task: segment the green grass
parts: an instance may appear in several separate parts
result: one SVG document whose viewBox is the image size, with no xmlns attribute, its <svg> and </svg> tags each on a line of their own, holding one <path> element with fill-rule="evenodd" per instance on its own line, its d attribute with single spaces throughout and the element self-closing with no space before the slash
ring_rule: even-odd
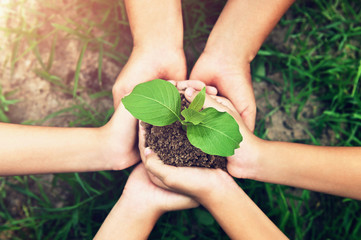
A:
<svg viewBox="0 0 361 240">
<path fill-rule="evenodd" d="M 277 108 L 269 107 L 257 123 L 256 135 L 267 138 L 267 119 L 278 111 L 283 111 L 310 126 L 304 130 L 310 135 L 308 139 L 294 139 L 294 141 L 320 145 L 325 143 L 336 146 L 360 146 L 361 140 L 361 60 L 361 5 L 356 1 L 348 0 L 316 1 L 298 1 L 280 22 L 278 26 L 287 30 L 281 48 L 268 41 L 264 44 L 252 65 L 254 81 L 265 81 L 281 89 L 281 100 Z M 132 47 L 123 1 L 106 0 L 71 1 L 60 10 L 55 0 L 42 0 L 45 11 L 35 12 L 26 8 L 25 1 L 17 6 L 37 17 L 30 23 L 22 15 L 14 16 L 16 26 L 6 27 L 0 26 L 1 33 L 12 39 L 11 55 L 1 65 L 1 69 L 10 68 L 14 74 L 17 64 L 32 53 L 39 63 L 33 70 L 37 75 L 50 82 L 55 89 L 73 97 L 73 106 L 51 113 L 46 119 L 28 119 L 27 124 L 41 124 L 47 120 L 64 115 L 75 116 L 68 126 L 102 126 L 109 118 L 114 110 L 100 111 L 89 104 L 84 96 L 86 94 L 95 99 L 99 97 L 111 97 L 108 90 L 102 88 L 102 71 L 104 58 L 121 65 L 125 63 Z M 120 195 L 130 170 L 123 171 L 75 174 L 56 174 L 47 190 L 41 176 L 0 178 L 0 235 L 2 239 L 91 239 L 113 205 Z M 361 205 L 358 201 L 277 185 L 246 180 L 238 181 L 240 185 L 282 231 L 292 239 L 361 239 Z M 151 234 L 151 239 L 229 239 L 205 209 L 199 209 L 168 213 L 162 217 Z M 188 64 L 190 69 L 202 50 L 197 43 L 206 39 L 225 1 L 198 1 L 184 0 L 185 46 L 190 56 Z M 68 82 L 53 73 L 53 64 L 59 57 L 54 52 L 62 34 L 78 43 L 80 47 L 72 81 Z M 78 81 L 84 54 L 88 51 L 99 53 L 95 68 L 97 74 L 94 80 L 101 87 L 96 91 L 80 85 Z M 0 121 L 7 122 L 11 120 L 7 116 L 8 107 L 17 103 L 10 93 L 5 93 L 0 89 Z M 23 199 L 19 214 L 9 213 L 8 204 L 15 197 Z M 42 58 L 40 46 L 44 42 L 48 42 L 48 57 Z M 274 81 L 266 76 L 272 73 L 279 73 L 283 81 Z M 55 196 L 66 198 L 62 206 L 56 206 Z M 313 112 L 305 115 L 303 111 L 307 104 L 313 105 Z M 77 17 L 66 15 L 70 9 L 78 9 Z M 94 34 L 96 29 L 103 29 L 101 36 Z M 45 32 L 38 31 L 45 28 Z"/>
</svg>

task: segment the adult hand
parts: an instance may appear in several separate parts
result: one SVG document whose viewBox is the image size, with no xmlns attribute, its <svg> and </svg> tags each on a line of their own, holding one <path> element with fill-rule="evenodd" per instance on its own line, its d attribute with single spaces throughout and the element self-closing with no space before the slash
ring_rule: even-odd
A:
<svg viewBox="0 0 361 240">
<path fill-rule="evenodd" d="M 247 126 L 252 131 L 254 130 L 256 113 L 256 109 L 255 98 L 252 85 L 250 70 L 250 64 L 246 62 L 240 64 L 238 60 L 232 60 L 230 56 L 225 56 L 221 53 L 205 51 L 200 57 L 196 63 L 190 75 L 190 79 L 199 80 L 203 81 L 207 85 L 215 86 L 218 90 L 219 94 L 231 100 Z"/>
<path fill-rule="evenodd" d="M 132 53 L 127 63 L 117 78 L 113 88 L 114 107 L 117 108 L 121 100 L 126 94 L 130 93 L 137 84 L 159 78 L 167 80 L 185 80 L 186 76 L 186 63 L 183 50 L 179 49 L 166 49 L 158 48 L 160 49 L 152 48 L 134 48 Z"/>
</svg>

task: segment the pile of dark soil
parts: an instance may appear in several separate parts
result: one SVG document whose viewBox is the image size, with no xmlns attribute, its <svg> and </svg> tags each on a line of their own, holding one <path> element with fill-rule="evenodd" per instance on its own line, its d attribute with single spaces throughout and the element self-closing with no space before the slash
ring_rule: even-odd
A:
<svg viewBox="0 0 361 240">
<path fill-rule="evenodd" d="M 226 158 L 221 156 L 211 155 L 205 153 L 191 144 L 186 135 L 186 131 L 183 131 L 182 124 L 178 121 L 170 125 L 161 127 L 151 125 L 143 122 L 142 124 L 146 131 L 145 139 L 146 147 L 150 147 L 160 158 L 165 164 L 176 166 L 202 167 L 211 168 L 220 168 L 226 171 Z M 181 93 L 182 103 L 182 109 L 189 104 Z"/>
</svg>

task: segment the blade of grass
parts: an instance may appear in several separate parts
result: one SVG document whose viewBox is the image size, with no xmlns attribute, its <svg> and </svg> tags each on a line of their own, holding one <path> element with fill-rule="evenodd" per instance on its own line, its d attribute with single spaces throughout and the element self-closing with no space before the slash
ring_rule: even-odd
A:
<svg viewBox="0 0 361 240">
<path fill-rule="evenodd" d="M 74 82 L 73 95 L 74 99 L 77 95 L 77 92 L 79 79 L 81 67 L 84 55 L 85 52 L 87 48 L 88 42 L 85 42 L 82 47 L 78 60 L 76 67 L 76 69 L 74 77 Z"/>
</svg>

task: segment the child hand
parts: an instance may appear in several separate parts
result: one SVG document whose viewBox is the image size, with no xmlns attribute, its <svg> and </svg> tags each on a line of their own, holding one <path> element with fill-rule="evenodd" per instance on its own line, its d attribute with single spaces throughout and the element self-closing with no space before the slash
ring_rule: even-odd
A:
<svg viewBox="0 0 361 240">
<path fill-rule="evenodd" d="M 122 98 L 134 88 L 137 84 L 159 78 L 163 79 L 184 80 L 186 76 L 186 64 L 184 52 L 180 50 L 172 49 L 167 50 L 154 48 L 151 50 L 134 49 L 127 63 L 117 78 L 116 82 L 113 87 L 114 105 L 116 109 Z"/>
<path fill-rule="evenodd" d="M 109 170 L 121 170 L 129 167 L 135 164 L 140 160 L 139 153 L 137 147 L 137 130 L 138 121 L 127 111 L 121 102 L 109 122 L 104 126 L 100 128 L 100 144 L 102 144 L 102 150 L 104 158 L 105 165 L 104 169 Z"/>
<path fill-rule="evenodd" d="M 190 75 L 190 79 L 195 79 L 200 80 L 206 84 L 214 86 L 218 89 L 219 93 L 231 100 L 240 115 L 248 128 L 252 131 L 254 130 L 256 114 L 256 106 L 250 71 L 250 63 L 241 63 L 237 59 L 233 59 L 230 55 L 226 55 L 219 51 L 214 50 L 208 51 L 204 51 L 193 68 Z"/>
<path fill-rule="evenodd" d="M 223 97 L 217 96 L 212 96 L 206 95 L 206 99 L 204 104 L 204 108 L 211 107 L 223 112 L 227 112 L 232 115 L 239 125 L 239 129 L 243 137 L 243 141 L 240 143 L 240 148 L 236 149 L 234 155 L 227 158 L 227 169 L 230 174 L 235 177 L 240 178 L 244 178 L 257 179 L 256 170 L 259 164 L 258 163 L 259 159 L 258 159 L 261 149 L 262 140 L 258 138 L 249 130 L 233 105 L 229 100 Z M 192 88 L 187 88 L 185 91 L 185 96 L 187 100 L 192 101 L 198 93 Z"/>
<path fill-rule="evenodd" d="M 117 239 L 147 239 L 158 219 L 164 212 L 185 209 L 197 207 L 199 204 L 190 198 L 182 195 L 159 188 L 151 182 L 145 169 L 143 164 L 141 163 L 137 166 L 136 166 L 130 175 L 126 184 L 122 195 L 109 214 L 102 225 L 94 239 L 99 240 L 104 239 L 108 240 Z"/>
<path fill-rule="evenodd" d="M 193 197 L 195 200 L 200 202 L 209 200 L 210 193 L 217 193 L 223 189 L 225 189 L 223 184 L 228 184 L 229 181 L 234 182 L 232 178 L 227 173 L 220 169 L 211 169 L 191 167 L 176 167 L 164 164 L 155 153 L 154 153 L 148 148 L 145 149 L 145 129 L 139 124 L 139 149 L 141 157 L 145 166 L 149 172 L 149 176 L 153 183 L 165 189 L 178 192 Z"/>
<path fill-rule="evenodd" d="M 199 204 L 191 198 L 187 196 L 183 195 L 160 188 L 154 184 L 150 179 L 146 170 L 143 163 L 140 163 L 133 171 L 130 176 L 125 186 L 122 196 L 122 198 L 126 199 L 130 202 L 135 205 L 139 212 L 152 211 L 160 215 L 164 214 L 165 212 L 185 209 L 194 208 L 199 206 Z"/>
</svg>

